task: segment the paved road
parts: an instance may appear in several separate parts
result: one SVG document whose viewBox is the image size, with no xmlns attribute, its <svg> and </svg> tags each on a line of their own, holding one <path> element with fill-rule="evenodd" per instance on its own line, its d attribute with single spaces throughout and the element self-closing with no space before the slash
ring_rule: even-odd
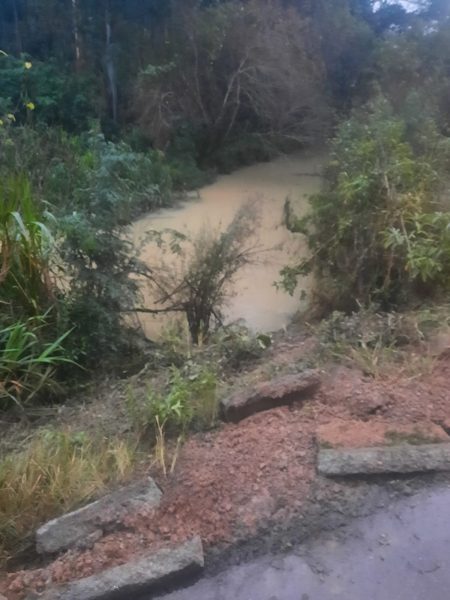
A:
<svg viewBox="0 0 450 600">
<path fill-rule="evenodd" d="M 164 596 L 164 600 L 450 600 L 450 487 L 446 486 L 395 502 L 390 508 L 380 513 L 354 522 L 343 530 L 311 542 L 287 556 L 280 557 L 268 556 L 251 563 L 232 568 L 214 578 L 201 580 L 189 588 Z"/>
</svg>

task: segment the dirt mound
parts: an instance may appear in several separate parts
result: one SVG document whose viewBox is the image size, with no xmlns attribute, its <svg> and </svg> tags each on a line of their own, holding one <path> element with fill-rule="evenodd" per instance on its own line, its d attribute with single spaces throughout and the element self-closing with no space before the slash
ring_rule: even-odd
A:
<svg viewBox="0 0 450 600">
<path fill-rule="evenodd" d="M 91 550 L 72 551 L 58 558 L 46 568 L 12 574 L 5 579 L 0 589 L 11 600 L 20 597 L 26 588 L 41 590 L 52 583 L 60 583 L 87 576 L 106 568 L 121 564 L 153 547 L 159 547 L 167 542 L 182 541 L 195 534 L 200 534 L 207 552 L 211 546 L 228 543 L 252 535 L 264 522 L 280 523 L 303 510 L 311 497 L 312 485 L 316 477 L 315 463 L 317 450 L 316 435 L 318 428 L 336 429 L 336 423 L 350 422 L 343 428 L 353 433 L 353 443 L 367 442 L 367 434 L 383 436 L 390 427 L 402 432 L 402 425 L 411 425 L 425 421 L 429 432 L 437 434 L 438 430 L 431 424 L 444 422 L 450 415 L 450 357 L 443 357 L 429 374 L 416 379 L 408 378 L 373 380 L 347 369 L 339 369 L 325 381 L 313 400 L 257 414 L 237 424 L 227 424 L 210 433 L 193 436 L 183 447 L 174 473 L 166 480 L 158 472 L 152 473 L 165 493 L 159 510 L 129 515 L 123 519 L 122 530 L 97 541 Z M 388 397 L 381 417 L 371 415 L 369 430 L 351 425 L 360 418 L 351 411 L 357 396 L 361 406 L 372 397 Z M 333 440 L 340 440 L 339 426 Z"/>
</svg>

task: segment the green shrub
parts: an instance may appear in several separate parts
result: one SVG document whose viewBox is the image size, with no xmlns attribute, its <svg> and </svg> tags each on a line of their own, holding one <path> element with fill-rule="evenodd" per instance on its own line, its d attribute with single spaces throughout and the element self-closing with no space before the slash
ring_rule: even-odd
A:
<svg viewBox="0 0 450 600">
<path fill-rule="evenodd" d="M 138 290 L 135 273 L 142 270 L 135 249 L 129 239 L 127 229 L 134 216 L 169 203 L 171 194 L 170 170 L 161 154 L 154 152 L 144 154 L 133 152 L 125 143 L 113 144 L 100 135 L 70 137 L 61 130 L 33 129 L 27 126 L 3 128 L 0 132 L 0 174 L 5 177 L 0 208 L 0 233 L 5 241 L 0 248 L 3 265 L 8 267 L 5 279 L 0 287 L 0 298 L 3 302 L 3 316 L 13 306 L 16 317 L 44 314 L 49 306 L 57 305 L 58 309 L 51 313 L 55 318 L 54 340 L 70 328 L 74 332 L 64 343 L 75 361 L 89 366 L 100 358 L 102 364 L 114 368 L 116 357 L 123 363 L 125 354 L 131 354 L 136 348 L 130 321 L 123 318 L 125 313 L 133 309 Z M 30 178 L 6 177 L 7 172 L 26 172 Z"/>
<path fill-rule="evenodd" d="M 185 156 L 177 156 L 169 159 L 169 166 L 171 178 L 174 189 L 184 191 L 195 190 L 213 182 L 215 176 L 213 170 L 201 170 L 198 166 L 193 157 Z"/>
<path fill-rule="evenodd" d="M 137 153 L 132 151 L 129 146 L 122 142 L 114 143 L 106 140 L 102 134 L 88 137 L 86 144 L 86 151 L 83 157 L 85 172 L 85 184 L 81 187 L 73 190 L 76 208 L 89 214 L 101 213 L 104 217 L 108 212 L 120 224 L 129 224 L 133 218 L 145 212 L 166 205 L 170 199 L 171 185 L 170 169 L 163 164 L 163 158 L 158 152 L 148 153 Z"/>
<path fill-rule="evenodd" d="M 58 263 L 49 277 L 49 264 L 41 262 L 35 268 L 36 283 L 48 284 L 52 280 L 56 284 L 52 294 L 44 287 L 40 294 L 45 298 L 57 299 L 59 320 L 57 338 L 63 330 L 74 329 L 65 343 L 75 361 L 89 366 L 100 358 L 102 363 L 114 367 L 114 357 L 121 361 L 136 348 L 131 341 L 134 336 L 128 321 L 123 319 L 124 311 L 132 311 L 139 288 L 134 273 L 141 270 L 136 251 L 129 239 L 127 229 L 134 216 L 169 203 L 171 191 L 170 171 L 159 153 L 135 153 L 125 144 L 108 142 L 100 135 L 70 137 L 62 131 L 50 130 L 46 132 L 25 127 L 16 127 L 3 132 L 0 144 L 7 151 L 0 156 L 0 171 L 22 169 L 29 173 L 37 195 L 42 200 L 33 204 L 34 208 L 52 203 L 52 210 L 57 217 L 50 222 L 55 242 L 44 258 Z M 45 215 L 48 222 L 51 216 L 44 212 L 33 214 L 28 210 L 30 226 L 43 241 Z M 30 194 L 30 187 L 27 182 L 15 194 L 23 207 Z M 27 288 L 24 298 L 34 298 Z M 34 279 L 27 277 L 28 289 Z"/>
<path fill-rule="evenodd" d="M 142 435 L 146 436 L 150 434 L 156 458 L 165 476 L 168 471 L 172 472 L 175 466 L 180 446 L 190 429 L 202 430 L 211 428 L 215 423 L 218 409 L 217 394 L 217 376 L 211 368 L 187 362 L 182 371 L 175 367 L 171 368 L 167 384 L 163 391 L 157 391 L 153 388 L 148 388 L 143 395 L 137 396 L 133 389 L 129 389 L 126 401 L 126 408 L 131 425 Z M 168 439 L 178 438 L 172 455 L 170 467 L 168 469 Z"/>
<path fill-rule="evenodd" d="M 174 188 L 178 190 L 185 191 L 199 188 L 212 182 L 214 178 L 214 172 L 210 170 L 203 170 L 199 167 L 200 159 L 199 149 L 203 146 L 205 142 L 204 135 L 190 124 L 184 124 L 179 126 L 170 143 L 167 154 L 167 159 L 170 166 L 171 174 Z"/>
<path fill-rule="evenodd" d="M 21 124 L 32 121 L 48 125 L 56 125 L 64 127 L 68 131 L 79 132 L 87 129 L 91 118 L 95 115 L 98 103 L 95 99 L 97 84 L 94 78 L 71 73 L 57 65 L 56 61 L 50 60 L 46 62 L 35 61 L 25 55 L 20 58 L 0 54 L 0 115 L 14 113 L 14 120 Z"/>
<path fill-rule="evenodd" d="M 269 161 L 277 152 L 276 145 L 272 144 L 263 135 L 242 135 L 226 142 L 208 158 L 208 164 L 214 165 L 222 173 L 229 173 L 239 168 L 257 163 Z"/>
<path fill-rule="evenodd" d="M 211 355 L 217 355 L 217 360 L 223 367 L 235 370 L 241 370 L 250 362 L 254 361 L 262 357 L 264 353 L 271 345 L 272 341 L 270 336 L 266 334 L 255 334 L 243 325 L 233 324 L 220 329 L 215 332 L 212 337 L 209 345 L 208 352 Z"/>
<path fill-rule="evenodd" d="M 214 372 L 208 367 L 188 362 L 182 370 L 175 367 L 171 367 L 167 385 L 163 391 L 157 391 L 149 388 L 143 397 L 139 398 L 130 390 L 127 399 L 127 411 L 132 424 L 140 430 L 152 429 L 156 424 L 168 433 L 175 434 L 186 433 L 191 427 L 201 429 L 210 427 L 214 424 L 217 414 L 217 399 L 216 394 L 217 378 Z"/>
<path fill-rule="evenodd" d="M 332 156 L 327 170 L 325 190 L 311 198 L 311 214 L 307 219 L 291 221 L 291 229 L 306 233 L 311 256 L 294 267 L 288 267 L 283 270 L 284 285 L 290 292 L 295 288 L 298 276 L 314 272 L 316 277 L 318 299 L 326 309 L 350 310 L 375 302 L 386 308 L 407 302 L 415 295 L 427 295 L 450 288 L 450 213 L 445 198 L 446 173 L 443 168 L 450 149 L 449 140 L 440 136 L 430 122 L 419 131 L 394 114 L 386 101 L 379 100 L 369 111 L 358 113 L 340 127 L 332 146 Z"/>
</svg>

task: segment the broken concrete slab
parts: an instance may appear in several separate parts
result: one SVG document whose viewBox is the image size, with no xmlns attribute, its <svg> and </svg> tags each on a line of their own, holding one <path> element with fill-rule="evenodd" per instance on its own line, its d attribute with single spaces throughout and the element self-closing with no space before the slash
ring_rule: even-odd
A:
<svg viewBox="0 0 450 600">
<path fill-rule="evenodd" d="M 412 473 L 434 471 L 445 471 L 450 470 L 450 443 L 415 445 L 404 444 L 396 446 L 349 449 L 323 449 L 318 452 L 318 472 L 327 476 L 350 476 L 355 475 L 392 474 Z"/>
<path fill-rule="evenodd" d="M 318 372 L 313 370 L 309 370 L 302 373 L 283 376 L 260 384 L 256 386 L 249 391 L 240 391 L 226 398 L 221 401 L 221 410 L 223 418 L 233 422 L 237 422 L 256 413 L 274 408 L 280 406 L 291 404 L 296 401 L 303 400 L 313 396 L 322 383 Z"/>
<path fill-rule="evenodd" d="M 159 505 L 162 493 L 151 477 L 145 480 L 135 483 L 115 491 L 92 503 L 77 510 L 50 521 L 38 529 L 36 533 L 36 542 L 38 554 L 54 554 L 78 545 L 83 545 L 89 541 L 94 541 L 103 535 L 104 531 L 110 531 L 114 523 L 118 522 L 124 515 L 131 511 L 136 511 L 144 508 L 155 508 Z"/>
<path fill-rule="evenodd" d="M 175 583 L 180 577 L 193 575 L 204 567 L 204 557 L 201 539 L 197 536 L 175 548 L 163 549 L 133 562 L 107 570 L 102 573 L 51 589 L 38 597 L 42 600 L 128 600 L 134 597 L 151 592 L 163 585 Z M 27 600 L 35 600 L 36 596 L 30 595 Z"/>
</svg>

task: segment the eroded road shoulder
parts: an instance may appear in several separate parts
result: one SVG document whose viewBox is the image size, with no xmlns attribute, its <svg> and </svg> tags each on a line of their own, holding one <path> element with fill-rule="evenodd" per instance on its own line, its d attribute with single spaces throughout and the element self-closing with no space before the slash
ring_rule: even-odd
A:
<svg viewBox="0 0 450 600">
<path fill-rule="evenodd" d="M 359 600 L 366 598 L 373 600 L 448 600 L 450 587 L 450 485 L 442 485 L 396 501 L 382 511 L 354 521 L 343 529 L 319 537 L 283 556 L 267 556 L 247 564 L 231 568 L 216 577 L 202 580 L 189 588 L 164 596 L 165 600 L 247 600 L 254 598 L 266 600 Z"/>
</svg>

